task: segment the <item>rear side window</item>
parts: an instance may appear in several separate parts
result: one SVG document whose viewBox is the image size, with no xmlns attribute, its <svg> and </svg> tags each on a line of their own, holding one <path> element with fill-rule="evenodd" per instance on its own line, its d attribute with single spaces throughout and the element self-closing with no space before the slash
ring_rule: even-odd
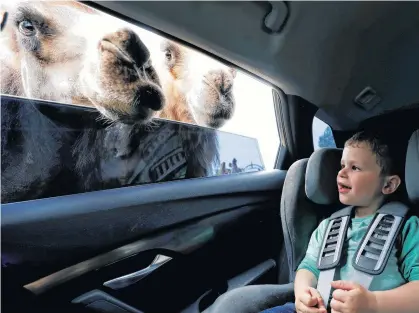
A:
<svg viewBox="0 0 419 313">
<path fill-rule="evenodd" d="M 332 130 L 329 125 L 324 122 L 316 117 L 314 117 L 312 126 L 313 146 L 315 150 L 319 149 L 320 148 L 336 148 L 336 146 L 332 131 Z"/>
<path fill-rule="evenodd" d="M 51 3 L 46 1 L 22 4 L 13 2 L 5 7 L 8 13 L 1 36 L 3 45 L 0 54 L 2 65 L 1 77 L 2 123 L 2 203 L 78 193 L 175 180 L 245 173 L 272 169 L 280 142 L 276 120 L 272 87 L 227 64 L 154 33 L 92 9 L 76 1 Z"/>
</svg>

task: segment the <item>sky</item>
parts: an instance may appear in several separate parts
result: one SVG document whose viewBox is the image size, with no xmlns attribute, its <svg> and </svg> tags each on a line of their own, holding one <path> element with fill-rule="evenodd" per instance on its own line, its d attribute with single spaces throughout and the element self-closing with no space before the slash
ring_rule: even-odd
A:
<svg viewBox="0 0 419 313">
<path fill-rule="evenodd" d="M 273 169 L 276 155 L 279 145 L 279 136 L 277 128 L 272 91 L 271 87 L 262 83 L 247 75 L 239 72 L 235 81 L 234 91 L 236 102 L 236 110 L 234 115 L 231 120 L 224 125 L 221 130 L 253 138 L 257 140 L 254 144 L 258 146 L 252 149 L 259 148 L 263 163 L 266 169 Z M 242 163 L 257 162 L 249 152 L 249 147 L 246 153 L 242 153 L 238 156 L 239 166 L 246 165 Z M 230 153 L 234 154 L 234 151 L 242 152 L 244 148 L 235 144 L 232 148 L 232 152 L 225 152 L 228 157 Z M 245 158 L 248 153 L 248 159 Z"/>
</svg>

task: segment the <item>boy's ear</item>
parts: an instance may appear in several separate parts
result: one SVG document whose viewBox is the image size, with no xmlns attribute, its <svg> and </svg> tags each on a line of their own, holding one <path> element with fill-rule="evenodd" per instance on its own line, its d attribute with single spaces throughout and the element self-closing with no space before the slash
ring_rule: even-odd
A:
<svg viewBox="0 0 419 313">
<path fill-rule="evenodd" d="M 401 184 L 401 180 L 399 176 L 397 175 L 393 175 L 391 176 L 387 176 L 385 179 L 385 183 L 382 189 L 382 193 L 386 195 L 388 195 L 394 193 L 400 185 Z"/>
</svg>

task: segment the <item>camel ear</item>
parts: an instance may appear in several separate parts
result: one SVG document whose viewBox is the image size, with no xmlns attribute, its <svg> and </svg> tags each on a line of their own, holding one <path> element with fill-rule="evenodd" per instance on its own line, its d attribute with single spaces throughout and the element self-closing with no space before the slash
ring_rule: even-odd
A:
<svg viewBox="0 0 419 313">
<path fill-rule="evenodd" d="M 0 29 L 2 32 L 6 24 L 8 15 L 7 11 L 3 10 L 0 10 L 0 21 L 1 21 L 0 25 Z"/>
<path fill-rule="evenodd" d="M 231 68 L 229 69 L 231 74 L 232 74 L 233 78 L 235 78 L 237 74 L 237 70 L 235 68 Z"/>
</svg>

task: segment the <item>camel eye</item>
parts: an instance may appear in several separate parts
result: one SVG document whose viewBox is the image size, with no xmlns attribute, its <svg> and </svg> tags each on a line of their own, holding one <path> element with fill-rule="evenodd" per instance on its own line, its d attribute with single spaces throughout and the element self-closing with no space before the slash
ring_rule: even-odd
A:
<svg viewBox="0 0 419 313">
<path fill-rule="evenodd" d="M 231 92 L 232 90 L 232 86 L 230 85 L 228 86 L 224 86 L 222 89 L 223 93 L 222 91 L 223 94 L 227 94 Z"/>
<path fill-rule="evenodd" d="M 171 61 L 172 59 L 172 55 L 170 51 L 168 49 L 165 53 L 165 56 L 167 61 Z"/>
<path fill-rule="evenodd" d="M 31 36 L 35 35 L 36 31 L 36 30 L 32 22 L 28 20 L 25 20 L 19 23 L 19 30 L 23 35 L 27 36 Z"/>
</svg>

